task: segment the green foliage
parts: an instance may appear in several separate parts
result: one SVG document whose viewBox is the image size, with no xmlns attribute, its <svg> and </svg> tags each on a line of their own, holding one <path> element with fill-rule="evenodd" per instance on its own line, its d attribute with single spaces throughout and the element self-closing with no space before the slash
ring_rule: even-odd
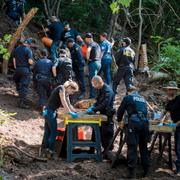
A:
<svg viewBox="0 0 180 180">
<path fill-rule="evenodd" d="M 7 47 L 11 39 L 12 35 L 8 34 L 5 34 L 1 40 L 0 38 L 0 58 L 1 58 L 8 61 L 10 57 L 10 53 L 8 51 Z"/>
<path fill-rule="evenodd" d="M 180 80 L 180 79 L 178 79 L 180 76 L 180 41 L 175 41 L 174 38 L 169 38 L 166 40 L 161 41 L 160 56 L 159 60 L 158 61 L 153 67 L 152 69 L 158 71 L 164 69 L 168 71 L 171 75 L 172 77 L 178 81 Z"/>
<path fill-rule="evenodd" d="M 110 7 L 112 11 L 114 14 L 119 13 L 120 8 L 120 4 L 121 5 L 127 8 L 129 7 L 131 2 L 133 1 L 131 0 L 119 0 L 112 2 L 110 5 Z"/>
</svg>

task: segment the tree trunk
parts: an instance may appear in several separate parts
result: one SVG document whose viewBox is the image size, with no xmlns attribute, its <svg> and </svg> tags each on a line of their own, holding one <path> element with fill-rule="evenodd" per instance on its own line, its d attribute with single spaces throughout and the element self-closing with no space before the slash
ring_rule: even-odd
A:
<svg viewBox="0 0 180 180">
<path fill-rule="evenodd" d="M 108 36 L 108 39 L 111 39 L 113 37 L 115 30 L 115 29 L 117 22 L 119 14 L 112 14 L 110 22 L 110 28 Z"/>
<path fill-rule="evenodd" d="M 16 31 L 13 35 L 11 40 L 9 44 L 8 50 L 10 54 L 11 54 L 17 41 L 20 37 L 25 28 L 30 21 L 34 16 L 38 10 L 38 8 L 32 8 L 24 18 L 22 22 L 19 26 Z M 2 71 L 3 74 L 7 74 L 8 72 L 8 62 L 7 60 L 3 60 Z"/>
<path fill-rule="evenodd" d="M 143 20 L 141 12 L 142 10 L 142 0 L 139 0 L 139 17 L 140 19 L 139 32 L 138 45 L 136 53 L 135 66 L 136 69 L 138 69 L 139 54 L 141 45 L 142 35 L 142 28 Z"/>
</svg>

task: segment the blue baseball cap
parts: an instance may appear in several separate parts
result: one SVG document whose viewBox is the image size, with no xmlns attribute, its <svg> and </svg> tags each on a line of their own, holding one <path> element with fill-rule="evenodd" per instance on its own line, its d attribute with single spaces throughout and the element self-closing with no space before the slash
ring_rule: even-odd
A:
<svg viewBox="0 0 180 180">
<path fill-rule="evenodd" d="M 33 39 L 31 38 L 29 38 L 25 40 L 24 43 L 30 45 L 33 43 Z"/>
</svg>

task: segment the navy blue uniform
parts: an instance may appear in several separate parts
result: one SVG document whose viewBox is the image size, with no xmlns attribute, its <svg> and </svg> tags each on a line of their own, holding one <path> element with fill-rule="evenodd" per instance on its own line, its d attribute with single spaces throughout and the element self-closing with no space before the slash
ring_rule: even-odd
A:
<svg viewBox="0 0 180 180">
<path fill-rule="evenodd" d="M 111 84 L 111 74 L 110 69 L 111 71 L 112 54 L 112 47 L 111 43 L 107 40 L 105 40 L 100 44 L 102 56 L 101 63 L 101 68 L 100 72 L 102 71 L 104 74 L 105 81 L 107 84 Z"/>
<path fill-rule="evenodd" d="M 50 79 L 52 72 L 52 68 L 53 64 L 52 61 L 46 58 L 42 59 L 39 59 L 36 63 L 34 67 L 34 74 L 37 85 L 37 92 L 39 96 L 39 106 L 41 107 L 45 106 L 47 98 L 50 96 L 51 90 L 51 84 Z"/>
<path fill-rule="evenodd" d="M 95 42 L 91 42 L 93 43 L 88 44 L 88 49 L 89 47 L 91 48 L 89 60 L 88 58 L 89 77 L 90 83 L 90 98 L 94 98 L 96 97 L 96 93 L 94 88 L 92 87 L 91 83 L 91 79 L 96 75 L 97 75 L 100 70 L 101 66 L 101 51 L 100 46 Z"/>
<path fill-rule="evenodd" d="M 118 120 L 122 120 L 123 114 L 124 116 L 125 111 L 127 111 L 128 117 L 128 126 L 127 139 L 128 151 L 127 155 L 128 161 L 128 166 L 130 170 L 134 170 L 136 166 L 137 160 L 137 146 L 139 145 L 140 152 L 142 165 L 145 172 L 147 172 L 149 168 L 149 160 L 147 146 L 148 139 L 149 133 L 149 128 L 147 116 L 147 104 L 145 99 L 136 92 L 131 93 L 131 94 L 124 97 L 122 102 L 119 108 L 118 107 L 117 118 Z"/>
<path fill-rule="evenodd" d="M 63 31 L 63 24 L 60 22 L 54 22 L 48 26 L 49 31 L 48 35 L 53 41 L 53 42 L 51 46 L 51 58 L 52 62 L 56 62 L 58 56 L 57 53 L 57 49 L 58 49 L 61 38 L 61 35 Z"/>
<path fill-rule="evenodd" d="M 28 91 L 28 85 L 29 87 L 31 73 L 30 66 L 28 62 L 29 59 L 33 59 L 33 57 L 31 49 L 23 45 L 16 47 L 14 54 L 14 57 L 16 61 L 16 68 L 14 78 L 16 84 L 16 88 L 19 93 L 19 95 L 21 103 L 25 102 Z"/>
<path fill-rule="evenodd" d="M 78 30 L 72 29 L 66 31 L 65 29 L 62 33 L 61 40 L 62 41 L 63 41 L 64 46 L 69 38 L 75 39 L 74 40 L 76 43 L 77 37 L 79 34 L 77 31 Z"/>
<path fill-rule="evenodd" d="M 75 43 L 71 49 L 70 48 L 72 63 L 72 67 L 78 81 L 80 85 L 81 92 L 84 93 L 85 93 L 85 84 L 84 73 L 84 69 L 85 61 L 82 54 L 82 51 L 79 45 Z"/>
<path fill-rule="evenodd" d="M 118 65 L 118 70 L 114 78 L 113 85 L 113 89 L 115 93 L 117 89 L 117 87 L 119 83 L 122 79 L 123 77 L 127 90 L 132 84 L 133 86 L 133 65 L 135 58 L 135 54 L 133 50 L 128 46 L 120 49 L 115 56 L 117 67 Z"/>
<path fill-rule="evenodd" d="M 100 113 L 106 115 L 108 117 L 108 121 L 102 124 L 101 129 L 101 133 L 102 145 L 104 149 L 106 149 L 111 141 L 113 137 L 114 133 L 114 127 L 112 119 L 113 117 L 113 107 L 114 97 L 114 93 L 112 89 L 109 85 L 105 84 L 104 85 L 100 91 L 99 89 L 98 95 L 96 99 L 96 103 L 94 105 L 93 111 L 95 112 L 100 111 Z M 113 148 L 112 146 L 111 149 Z"/>
<path fill-rule="evenodd" d="M 176 123 L 179 121 L 180 121 L 180 95 L 177 96 L 173 99 L 168 101 L 167 105 L 166 106 L 166 111 L 170 112 L 170 115 L 173 122 Z M 176 169 L 178 174 L 180 171 L 180 126 L 179 124 L 176 128 L 175 134 L 174 139 L 175 137 L 175 150 L 177 158 L 176 163 Z"/>
<path fill-rule="evenodd" d="M 20 20 L 20 17 L 22 17 L 24 12 L 23 13 L 24 9 L 24 5 L 26 1 L 24 0 L 19 1 L 15 0 L 9 0 L 6 2 L 6 6 L 7 8 L 6 13 L 8 16 L 19 24 Z"/>
<path fill-rule="evenodd" d="M 57 74 L 58 85 L 63 85 L 66 81 L 71 80 L 72 80 L 72 64 L 71 59 L 70 59 L 66 57 L 62 58 L 59 58 L 57 62 L 54 65 L 55 68 L 56 66 Z"/>
</svg>

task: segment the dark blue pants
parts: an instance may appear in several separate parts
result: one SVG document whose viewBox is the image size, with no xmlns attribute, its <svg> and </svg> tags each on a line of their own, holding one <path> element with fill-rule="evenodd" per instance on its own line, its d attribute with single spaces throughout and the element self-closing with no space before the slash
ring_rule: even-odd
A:
<svg viewBox="0 0 180 180">
<path fill-rule="evenodd" d="M 113 91 L 116 93 L 117 88 L 121 80 L 123 79 L 125 83 L 126 89 L 128 89 L 132 84 L 133 86 L 133 69 L 131 67 L 127 66 L 119 68 L 118 69 L 118 70 L 114 78 L 113 85 Z"/>
<path fill-rule="evenodd" d="M 100 70 L 101 66 L 101 62 L 99 61 L 92 61 L 94 62 L 90 62 L 88 65 L 89 70 L 89 74 L 90 88 L 90 98 L 95 98 L 96 96 L 96 92 L 94 88 L 92 86 L 91 81 L 94 76 L 97 75 Z"/>
<path fill-rule="evenodd" d="M 101 69 L 99 73 L 99 75 L 102 71 L 103 73 L 106 84 L 110 85 L 111 83 L 111 68 L 112 58 L 110 57 L 111 58 L 106 58 L 102 59 L 101 64 Z"/>
<path fill-rule="evenodd" d="M 22 68 L 17 67 L 15 72 L 14 79 L 14 80 L 16 84 L 16 90 L 17 90 L 19 94 L 20 100 L 21 101 L 25 102 L 28 91 L 28 87 L 30 83 L 30 78 L 31 74 L 29 68 L 22 67 Z"/>
<path fill-rule="evenodd" d="M 55 63 L 57 59 L 57 50 L 59 46 L 59 41 L 53 41 L 53 42 L 50 49 L 51 53 L 51 59 L 53 63 Z"/>
<path fill-rule="evenodd" d="M 180 127 L 179 125 L 176 129 L 175 134 L 174 138 L 175 136 L 175 151 L 177 159 L 176 162 L 176 168 L 177 172 L 180 172 Z"/>
<path fill-rule="evenodd" d="M 86 89 L 85 88 L 86 83 L 85 82 L 84 67 L 80 67 L 73 65 L 73 70 L 75 74 L 77 80 L 80 86 L 80 89 L 82 93 L 85 93 Z"/>
<path fill-rule="evenodd" d="M 43 114 L 45 119 L 44 134 L 44 138 L 45 148 L 47 148 L 54 152 L 55 150 L 55 144 L 57 132 L 57 126 L 56 111 L 54 111 L 48 108 L 45 108 L 45 114 Z"/>
<path fill-rule="evenodd" d="M 48 98 L 49 98 L 51 91 L 51 84 L 49 80 L 37 80 L 37 85 L 36 83 L 37 87 L 37 92 L 39 96 L 39 106 L 43 107 L 44 105 L 45 107 Z"/>
<path fill-rule="evenodd" d="M 102 123 L 101 130 L 100 128 L 101 134 L 102 147 L 105 149 L 103 150 L 105 150 L 111 142 L 114 134 L 114 125 L 112 121 L 108 122 Z M 113 149 L 113 145 L 112 145 L 109 150 L 112 150 Z"/>
<path fill-rule="evenodd" d="M 14 11 L 9 11 L 7 14 L 11 19 L 19 23 L 20 21 L 20 14 L 18 12 Z"/>
<path fill-rule="evenodd" d="M 138 157 L 137 152 L 137 146 L 139 145 L 140 154 L 141 156 L 141 160 L 144 171 L 147 171 L 149 168 L 149 157 L 148 152 L 147 145 L 149 134 L 149 127 L 148 122 L 140 120 L 139 122 L 131 121 L 128 122 L 127 142 L 128 149 L 127 156 L 129 169 L 134 170 L 136 166 Z"/>
</svg>

